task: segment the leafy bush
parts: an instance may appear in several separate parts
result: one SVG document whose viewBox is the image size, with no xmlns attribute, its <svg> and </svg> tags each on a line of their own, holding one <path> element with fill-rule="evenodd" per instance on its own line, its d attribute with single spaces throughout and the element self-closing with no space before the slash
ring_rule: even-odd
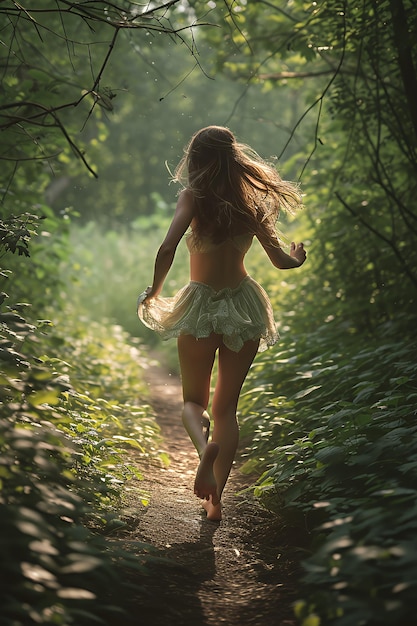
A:
<svg viewBox="0 0 417 626">
<path fill-rule="evenodd" d="M 6 626 L 28 626 L 32 624 L 92 624 L 133 623 L 132 598 L 146 598 L 146 581 L 152 556 L 152 547 L 138 543 L 127 552 L 104 536 L 123 526 L 117 513 L 120 490 L 130 476 L 140 477 L 136 461 L 157 455 L 158 431 L 150 408 L 146 402 L 146 390 L 141 378 L 141 368 L 145 361 L 139 344 L 133 345 L 120 328 L 79 319 L 79 313 L 68 304 L 65 311 L 49 311 L 57 326 L 46 320 L 26 319 L 34 313 L 29 303 L 8 304 L 9 298 L 3 291 L 0 300 L 0 560 L 2 623 Z M 6 224 L 1 244 L 3 253 L 15 232 L 10 252 L 27 242 L 32 234 L 17 220 Z M 132 445 L 135 451 L 135 464 L 127 462 Z M 10 271 L 2 270 L 3 280 L 10 276 Z M 142 496 L 138 490 L 138 506 Z"/>
<path fill-rule="evenodd" d="M 86 528 L 85 519 L 96 500 L 90 480 L 86 487 L 74 473 L 72 455 L 78 451 L 47 424 L 30 423 L 15 425 L 3 419 L 0 425 L 1 448 L 0 539 L 2 587 L 1 591 L 2 623 L 6 625 L 117 623 L 120 618 L 126 620 L 119 597 L 109 590 L 114 589 L 126 602 L 129 596 L 119 581 L 129 571 L 137 571 L 137 594 L 146 579 L 145 562 L 109 543 L 101 536 Z"/>
<path fill-rule="evenodd" d="M 7 279 L 7 292 L 12 293 L 15 301 L 29 302 L 33 308 L 40 311 L 49 305 L 58 306 L 63 284 L 57 268 L 61 264 L 67 263 L 68 255 L 68 231 L 70 220 L 68 213 L 58 219 L 47 205 L 32 205 L 28 203 L 15 201 L 14 205 L 17 210 L 21 208 L 25 211 L 18 215 L 12 215 L 0 220 L 0 258 L 7 254 L 0 279 Z"/>
<path fill-rule="evenodd" d="M 365 338 L 344 335 L 344 328 L 329 325 L 305 336 L 297 336 L 295 341 L 284 339 L 282 352 L 276 356 L 272 351 L 261 356 L 252 370 L 241 403 L 243 435 L 255 431 L 248 453 L 247 470 L 268 466 L 257 483 L 256 492 L 266 505 L 284 514 L 290 522 L 302 525 L 311 533 L 311 556 L 305 560 L 305 592 L 307 600 L 296 605 L 298 616 L 307 623 L 312 614 L 319 615 L 325 622 L 339 626 L 410 623 L 417 578 L 416 560 L 417 454 L 416 423 L 417 366 L 415 360 L 417 344 L 413 331 L 413 320 L 399 319 L 396 323 L 386 323 L 377 335 Z"/>
</svg>

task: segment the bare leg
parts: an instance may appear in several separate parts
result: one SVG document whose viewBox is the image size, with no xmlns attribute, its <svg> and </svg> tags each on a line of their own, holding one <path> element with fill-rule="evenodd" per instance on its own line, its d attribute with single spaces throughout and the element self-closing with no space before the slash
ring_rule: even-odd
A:
<svg viewBox="0 0 417 626">
<path fill-rule="evenodd" d="M 208 443 L 208 434 L 209 416 L 206 410 L 208 403 L 210 387 L 210 379 L 216 351 L 220 340 L 218 336 L 213 334 L 209 338 L 197 340 L 192 335 L 183 335 L 178 338 L 178 349 L 182 378 L 184 405 L 182 419 L 185 427 L 195 447 L 200 458 L 200 463 L 196 475 L 194 486 L 194 491 L 197 496 L 203 499 L 211 498 L 217 503 L 217 488 L 213 470 L 213 464 L 219 449 L 216 443 Z"/>
<path fill-rule="evenodd" d="M 248 341 L 237 354 L 222 345 L 219 350 L 219 359 L 218 378 L 212 405 L 212 409 L 214 421 L 213 440 L 220 447 L 213 466 L 213 470 L 217 488 L 218 502 L 212 497 L 205 507 L 209 519 L 221 519 L 220 500 L 234 460 L 239 438 L 239 430 L 236 415 L 237 405 L 241 388 L 258 348 L 258 341 Z"/>
<path fill-rule="evenodd" d="M 205 420 L 209 422 L 209 416 L 203 407 L 193 402 L 185 402 L 182 417 L 183 423 L 195 447 L 200 458 L 200 463 L 197 472 L 194 487 L 194 493 L 201 498 L 207 498 L 211 495 L 216 499 L 217 489 L 213 471 L 213 464 L 218 452 L 218 445 L 215 443 L 208 443 L 205 430 Z"/>
<path fill-rule="evenodd" d="M 208 435 L 207 431 L 210 423 L 210 419 L 208 414 L 204 407 L 194 402 L 185 401 L 182 416 L 183 424 L 201 459 L 201 457 L 208 442 Z"/>
</svg>

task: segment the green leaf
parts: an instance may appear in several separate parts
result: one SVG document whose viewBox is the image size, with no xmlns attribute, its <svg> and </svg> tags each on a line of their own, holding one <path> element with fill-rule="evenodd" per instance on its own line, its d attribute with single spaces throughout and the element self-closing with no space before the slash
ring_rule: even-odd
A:
<svg viewBox="0 0 417 626">
<path fill-rule="evenodd" d="M 45 389 L 33 393 L 28 396 L 28 401 L 32 407 L 38 407 L 45 404 L 51 405 L 55 405 L 59 404 L 59 400 L 60 390 L 51 390 Z"/>
</svg>

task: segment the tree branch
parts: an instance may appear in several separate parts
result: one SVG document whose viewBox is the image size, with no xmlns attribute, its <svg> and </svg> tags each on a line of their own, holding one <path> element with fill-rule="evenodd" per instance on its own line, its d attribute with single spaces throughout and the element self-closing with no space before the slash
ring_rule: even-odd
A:
<svg viewBox="0 0 417 626">
<path fill-rule="evenodd" d="M 413 63 L 412 50 L 412 45 L 410 37 L 406 14 L 404 9 L 403 0 L 390 0 L 390 6 L 394 36 L 394 40 L 397 50 L 399 66 L 404 87 L 404 92 L 407 100 L 410 117 L 414 129 L 415 139 L 417 139 L 417 79 L 416 70 Z"/>
<path fill-rule="evenodd" d="M 258 74 L 258 78 L 262 80 L 271 80 L 275 81 L 291 79 L 298 79 L 311 78 L 325 75 L 334 74 L 335 70 L 333 68 L 329 69 L 316 72 L 313 71 L 309 72 L 299 72 L 283 71 L 274 73 L 262 74 Z"/>
<path fill-rule="evenodd" d="M 99 86 L 121 30 L 144 30 L 176 37 L 182 42 L 188 43 L 181 34 L 184 30 L 192 33 L 193 27 L 206 25 L 197 21 L 193 23 L 174 27 L 170 22 L 168 12 L 181 0 L 170 0 L 159 5 L 148 3 L 142 6 L 135 2 L 123 2 L 100 0 L 73 1 L 69 0 L 56 0 L 56 8 L 26 7 L 19 0 L 14 0 L 6 6 L 0 2 L 0 18 L 4 16 L 9 19 L 12 30 L 9 42 L 2 42 L 9 53 L 5 64 L 4 73 L 10 68 L 9 59 L 15 53 L 13 47 L 19 35 L 24 36 L 22 28 L 26 24 L 35 29 L 38 37 L 42 41 L 42 30 L 65 41 L 73 70 L 70 47 L 76 45 L 90 46 L 91 42 L 77 41 L 69 36 L 65 25 L 68 19 L 77 20 L 87 25 L 91 32 L 95 32 L 97 24 L 101 24 L 103 28 L 110 28 L 114 30 L 98 72 L 93 74 L 91 87 L 86 89 L 78 88 L 82 95 L 73 100 L 49 106 L 26 98 L 19 101 L 6 102 L 0 106 L 0 130 L 6 130 L 16 126 L 29 137 L 33 136 L 27 131 L 32 126 L 50 128 L 54 126 L 59 128 L 67 143 L 93 176 L 98 176 L 89 165 L 82 151 L 71 137 L 69 131 L 58 114 L 62 110 L 76 107 L 88 96 L 92 94 L 94 101 L 85 120 L 86 124 L 97 104 L 108 104 L 105 94 L 101 93 Z M 26 60 L 23 49 L 18 48 L 19 55 L 16 73 L 22 68 L 31 69 L 30 59 Z M 46 18 L 53 15 L 58 16 L 61 23 L 61 32 L 48 26 Z M 65 78 L 58 77 L 57 83 L 67 83 Z M 16 161 L 25 160 L 27 155 L 20 159 L 18 154 Z M 48 118 L 53 118 L 53 124 L 48 123 Z M 39 51 L 34 47 L 34 54 Z M 77 34 L 76 39 L 82 39 Z"/>
</svg>

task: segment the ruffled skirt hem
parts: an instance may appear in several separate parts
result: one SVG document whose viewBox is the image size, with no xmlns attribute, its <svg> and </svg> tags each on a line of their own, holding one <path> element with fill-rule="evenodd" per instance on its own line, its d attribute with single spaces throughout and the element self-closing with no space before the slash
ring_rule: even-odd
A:
<svg viewBox="0 0 417 626">
<path fill-rule="evenodd" d="M 248 275 L 236 288 L 226 288 L 216 291 L 208 285 L 193 280 L 172 297 L 157 297 L 140 303 L 138 307 L 138 316 L 145 326 L 155 331 L 165 340 L 185 334 L 190 334 L 199 339 L 207 337 L 213 333 L 222 335 L 224 344 L 231 350 L 238 352 L 246 341 L 260 339 L 259 351 L 263 351 L 277 342 L 279 337 L 273 315 L 272 306 L 264 289 Z"/>
</svg>

